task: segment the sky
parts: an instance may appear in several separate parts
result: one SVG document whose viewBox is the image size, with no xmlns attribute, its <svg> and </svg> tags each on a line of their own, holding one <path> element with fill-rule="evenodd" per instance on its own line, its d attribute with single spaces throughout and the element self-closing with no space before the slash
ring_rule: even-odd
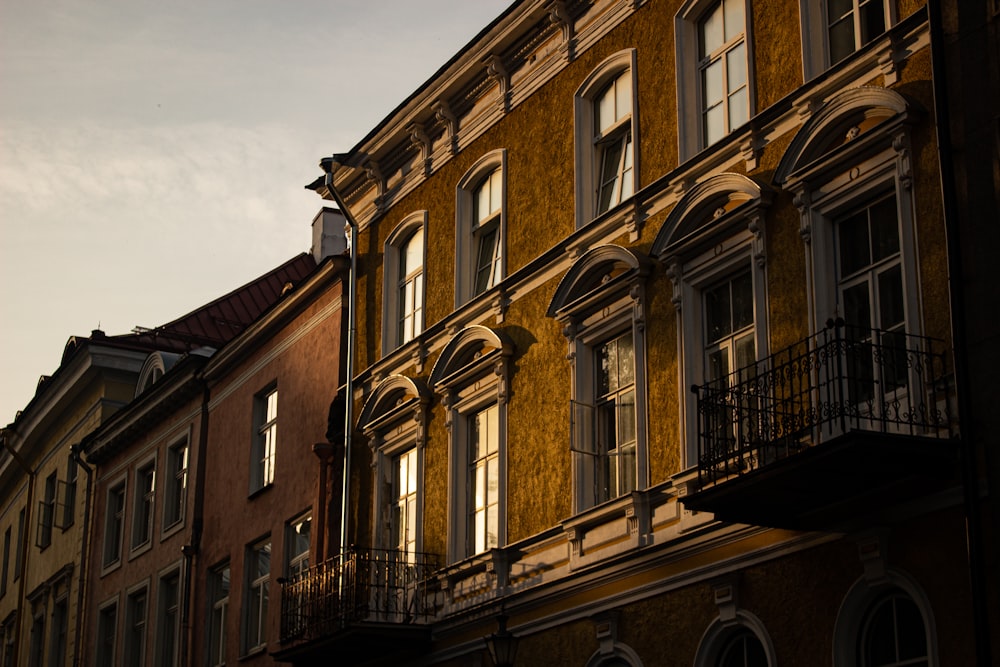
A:
<svg viewBox="0 0 1000 667">
<path fill-rule="evenodd" d="M 165 323 L 233 290 L 311 246 L 310 222 L 325 202 L 303 186 L 320 175 L 319 158 L 350 149 L 511 3 L 505 0 L 0 0 L 0 424 L 10 423 L 32 398 L 40 376 L 55 372 L 69 336 L 85 336 L 98 327 L 111 336 Z"/>
</svg>

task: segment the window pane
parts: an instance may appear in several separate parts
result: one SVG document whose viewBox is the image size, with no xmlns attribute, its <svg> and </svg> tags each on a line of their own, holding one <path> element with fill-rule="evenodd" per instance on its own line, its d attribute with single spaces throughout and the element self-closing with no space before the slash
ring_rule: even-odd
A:
<svg viewBox="0 0 1000 667">
<path fill-rule="evenodd" d="M 704 129 L 706 146 L 713 144 L 725 136 L 725 118 L 723 106 L 720 104 L 706 111 L 705 116 L 705 124 Z"/>
<path fill-rule="evenodd" d="M 618 355 L 617 363 L 618 367 L 619 386 L 626 386 L 634 383 L 634 347 L 631 332 L 617 339 Z"/>
<path fill-rule="evenodd" d="M 886 28 L 883 0 L 869 0 L 869 2 L 862 4 L 860 8 L 860 20 L 861 46 L 866 44 L 883 33 Z"/>
<path fill-rule="evenodd" d="M 867 219 L 867 211 L 861 211 L 839 222 L 838 226 L 839 240 L 840 267 L 842 276 L 847 276 L 870 264 L 869 237 Z"/>
<path fill-rule="evenodd" d="M 632 95 L 631 88 L 631 71 L 627 71 L 619 76 L 615 83 L 616 99 L 616 106 L 615 121 L 621 120 L 630 114 L 632 104 L 631 99 Z"/>
<path fill-rule="evenodd" d="M 896 605 L 896 620 L 900 660 L 909 660 L 919 658 L 927 657 L 927 646 L 923 620 L 919 610 L 915 603 L 908 598 L 899 597 L 895 599 Z"/>
<path fill-rule="evenodd" d="M 731 322 L 730 285 L 727 283 L 705 292 L 705 313 L 707 333 L 706 337 L 708 342 L 717 341 L 732 332 Z"/>
<path fill-rule="evenodd" d="M 872 261 L 877 261 L 889 257 L 898 253 L 900 248 L 897 211 L 895 195 L 870 206 L 869 212 L 871 223 L 871 231 Z"/>
<path fill-rule="evenodd" d="M 855 42 L 853 18 L 851 15 L 831 25 L 829 30 L 830 40 L 830 56 L 831 64 L 835 64 L 849 55 L 855 50 Z"/>
<path fill-rule="evenodd" d="M 622 396 L 619 407 L 618 422 L 618 430 L 619 432 L 618 443 L 624 443 L 634 442 L 636 436 L 635 431 L 635 396 L 634 392 L 629 392 Z"/>
<path fill-rule="evenodd" d="M 721 102 L 724 94 L 723 85 L 723 74 L 722 61 L 721 58 L 714 61 L 703 69 L 703 89 L 702 93 L 703 101 L 703 108 L 707 109 Z"/>
<path fill-rule="evenodd" d="M 714 381 L 723 380 L 727 378 L 729 374 L 728 355 L 725 350 L 716 350 L 708 354 L 708 381 Z"/>
<path fill-rule="evenodd" d="M 743 86 L 747 83 L 747 71 L 746 50 L 744 42 L 741 42 L 726 53 L 727 81 L 729 91 L 732 92 Z"/>
<path fill-rule="evenodd" d="M 725 38 L 727 42 L 733 39 L 739 35 L 744 31 L 744 0 L 724 0 Z"/>
<path fill-rule="evenodd" d="M 879 329 L 891 329 L 903 324 L 905 318 L 901 266 L 897 264 L 878 276 L 879 296 Z"/>
<path fill-rule="evenodd" d="M 872 326 L 871 322 L 870 297 L 868 289 L 868 283 L 862 283 L 845 289 L 843 293 L 844 303 L 844 317 L 847 324 L 868 330 Z"/>
<path fill-rule="evenodd" d="M 748 272 L 733 279 L 732 284 L 732 297 L 733 331 L 752 325 L 754 321 L 753 302 L 753 292 L 752 275 Z"/>
<path fill-rule="evenodd" d="M 827 0 L 828 23 L 833 24 L 838 20 L 850 15 L 853 11 L 853 0 Z"/>
<path fill-rule="evenodd" d="M 723 10 L 721 4 L 715 5 L 705 16 L 700 25 L 700 34 L 701 50 L 700 57 L 704 57 L 718 49 L 724 42 Z"/>
<path fill-rule="evenodd" d="M 595 134 L 600 135 L 616 122 L 615 103 L 616 97 L 615 88 L 615 84 L 613 81 L 601 94 L 598 99 L 595 109 Z"/>
</svg>

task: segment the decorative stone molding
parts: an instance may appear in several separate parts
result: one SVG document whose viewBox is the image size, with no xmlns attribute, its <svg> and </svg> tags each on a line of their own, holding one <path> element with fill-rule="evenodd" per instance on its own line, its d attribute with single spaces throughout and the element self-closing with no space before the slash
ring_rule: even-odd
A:
<svg viewBox="0 0 1000 667">
<path fill-rule="evenodd" d="M 423 166 L 423 172 L 426 177 L 432 174 L 432 159 L 431 155 L 432 143 L 423 125 L 419 123 L 413 123 L 407 128 L 413 145 L 419 148 L 421 156 L 421 162 Z"/>
<path fill-rule="evenodd" d="M 487 77 L 497 83 L 500 91 L 499 104 L 501 111 L 505 114 L 510 111 L 510 76 L 503 64 L 502 58 L 496 54 L 492 54 L 484 61 L 487 71 Z"/>
<path fill-rule="evenodd" d="M 458 153 L 458 121 L 446 100 L 440 100 L 432 105 L 432 110 L 435 116 L 436 120 L 444 125 L 449 145 L 450 152 L 454 155 Z"/>
</svg>

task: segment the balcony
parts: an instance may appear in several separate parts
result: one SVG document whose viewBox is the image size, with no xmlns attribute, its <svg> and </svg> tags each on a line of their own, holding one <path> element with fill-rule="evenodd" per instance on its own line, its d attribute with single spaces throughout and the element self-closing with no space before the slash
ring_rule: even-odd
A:
<svg viewBox="0 0 1000 667">
<path fill-rule="evenodd" d="M 713 512 L 718 520 L 795 529 L 844 529 L 870 522 L 892 505 L 937 490 L 955 475 L 957 451 L 949 408 L 953 392 L 942 342 L 897 331 L 857 330 L 832 321 L 824 331 L 720 380 L 696 388 L 698 420 L 698 490 L 683 500 L 688 509 Z"/>
<path fill-rule="evenodd" d="M 430 640 L 429 619 L 435 614 L 434 597 L 436 581 L 431 575 L 440 567 L 436 556 L 388 550 L 351 548 L 340 557 L 323 562 L 290 579 L 281 581 L 281 617 L 280 640 L 284 647 L 274 655 L 276 659 L 302 665 L 328 663 L 331 649 L 348 665 L 358 661 L 391 661 L 427 650 Z"/>
</svg>

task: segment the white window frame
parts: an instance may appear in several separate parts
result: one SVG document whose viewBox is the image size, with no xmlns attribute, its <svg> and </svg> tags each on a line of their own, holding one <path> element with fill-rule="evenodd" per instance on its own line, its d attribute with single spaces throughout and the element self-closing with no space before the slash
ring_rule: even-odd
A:
<svg viewBox="0 0 1000 667">
<path fill-rule="evenodd" d="M 119 597 L 116 596 L 101 603 L 98 609 L 98 619 L 96 629 L 95 667 L 114 667 L 117 663 L 120 612 Z M 108 619 L 108 610 L 112 610 L 113 615 L 112 624 L 110 628 L 110 642 L 104 641 L 108 628 L 106 624 Z"/>
<path fill-rule="evenodd" d="M 571 374 L 571 412 L 578 412 L 574 407 L 596 405 L 596 354 L 603 344 L 628 332 L 632 335 L 634 362 L 635 422 L 635 490 L 646 489 L 649 484 L 645 319 L 645 280 L 651 268 L 648 259 L 620 246 L 606 245 L 592 249 L 579 258 L 559 284 L 547 313 L 563 325 L 563 332 L 567 339 Z M 584 421 L 579 414 L 571 414 L 573 475 L 573 513 L 577 514 L 615 498 L 602 499 L 596 491 L 596 477 L 599 471 L 596 424 Z"/>
<path fill-rule="evenodd" d="M 455 277 L 456 283 L 455 304 L 457 308 L 489 291 L 507 275 L 507 149 L 497 149 L 479 158 L 466 172 L 458 183 L 456 194 L 456 254 Z M 484 223 L 475 219 L 477 210 L 475 198 L 484 181 L 500 170 L 500 210 Z M 492 277 L 484 289 L 476 292 L 476 274 L 481 230 L 485 227 L 491 229 L 495 226 L 497 234 L 492 260 L 494 267 L 491 271 Z"/>
<path fill-rule="evenodd" d="M 425 209 L 408 214 L 392 231 L 385 242 L 384 251 L 383 321 L 382 354 L 387 355 L 423 332 L 425 321 L 427 224 L 428 213 Z M 407 338 L 400 331 L 405 305 L 400 293 L 404 284 L 408 286 L 416 282 L 413 288 L 420 305 L 414 311 L 413 336 Z M 408 276 L 400 276 L 400 270 L 406 247 L 418 232 L 422 235 L 419 270 L 414 271 Z"/>
<path fill-rule="evenodd" d="M 244 557 L 244 602 L 242 606 L 243 616 L 242 648 L 241 652 L 244 656 L 254 654 L 266 650 L 268 639 L 269 618 L 268 617 L 270 604 L 269 599 L 270 565 L 273 554 L 271 541 L 269 536 L 247 545 Z M 265 550 L 269 553 L 267 573 L 256 575 L 258 553 Z M 251 603 L 253 599 L 252 592 L 256 589 L 262 591 L 256 594 L 257 605 L 257 627 L 251 627 Z M 263 591 L 268 591 L 268 595 L 264 595 Z"/>
<path fill-rule="evenodd" d="M 277 383 L 274 382 L 254 396 L 253 405 L 253 422 L 252 445 L 250 449 L 250 480 L 249 495 L 254 495 L 274 485 L 275 463 L 278 440 L 279 403 L 280 399 Z M 269 415 L 269 405 L 272 395 L 275 401 L 273 416 Z"/>
<path fill-rule="evenodd" d="M 226 561 L 215 566 L 209 570 L 209 607 L 207 616 L 208 626 L 206 637 L 207 664 L 213 667 L 223 667 L 226 663 L 227 637 L 227 627 L 229 620 L 229 598 L 232 584 L 230 562 Z M 218 641 L 218 655 L 212 655 L 212 646 L 216 636 Z M 222 596 L 222 583 L 225 578 L 228 588 Z"/>
<path fill-rule="evenodd" d="M 121 644 L 123 652 L 122 659 L 122 664 L 129 667 L 133 664 L 140 666 L 145 665 L 148 636 L 148 629 L 150 597 L 148 580 L 127 589 L 125 596 L 125 608 L 122 643 Z M 135 611 L 133 607 L 135 599 L 140 593 L 143 597 L 142 619 L 136 619 L 134 615 Z M 132 644 L 135 627 L 141 628 L 137 646 Z"/>
<path fill-rule="evenodd" d="M 360 414 L 359 427 L 364 434 L 372 451 L 375 477 L 373 500 L 374 533 L 376 546 L 383 549 L 394 550 L 399 548 L 393 518 L 398 497 L 394 492 L 395 460 L 401 455 L 413 450 L 416 460 L 416 523 L 414 530 L 414 552 L 421 552 L 423 548 L 423 465 L 427 415 L 431 395 L 422 382 L 400 375 L 393 375 L 381 381 L 368 398 Z"/>
<path fill-rule="evenodd" d="M 678 392 L 680 403 L 679 419 L 682 465 L 686 470 L 698 464 L 698 419 L 696 398 L 690 388 L 706 383 L 706 349 L 704 292 L 749 269 L 752 274 L 755 354 L 758 360 L 766 358 L 769 353 L 764 217 L 772 196 L 772 192 L 741 174 L 722 173 L 711 177 L 692 187 L 674 207 L 654 241 L 651 252 L 664 264 L 673 288 L 671 299 L 677 312 L 677 357 L 680 361 Z"/>
<path fill-rule="evenodd" d="M 637 191 L 639 182 L 640 152 L 637 93 L 638 85 L 636 74 L 637 53 L 635 49 L 626 49 L 612 55 L 600 63 L 586 78 L 574 94 L 575 182 L 575 203 L 576 229 L 582 228 L 604 213 L 598 209 L 603 147 L 628 134 L 631 138 L 632 164 L 629 184 L 622 183 L 622 196 L 606 210 L 610 210 L 629 198 Z M 631 91 L 631 108 L 629 116 L 621 119 L 602 137 L 598 136 L 595 127 L 596 118 L 595 103 L 608 86 L 626 71 L 630 75 Z"/>
<path fill-rule="evenodd" d="M 104 509 L 105 513 L 102 546 L 102 574 L 107 572 L 117 567 L 121 564 L 124 546 L 128 499 L 128 492 L 127 475 L 122 475 L 108 484 L 105 494 L 105 504 Z M 121 497 L 120 517 L 118 511 L 110 512 L 112 500 L 120 491 Z M 110 533 L 115 523 L 118 527 L 116 544 L 112 542 Z"/>
<path fill-rule="evenodd" d="M 811 80 L 837 63 L 831 63 L 827 10 L 827 0 L 799 0 L 801 40 L 803 47 L 803 70 L 804 80 Z M 898 22 L 897 0 L 868 0 L 872 2 L 879 2 L 883 5 L 886 31 Z M 855 31 L 856 51 L 864 46 L 858 43 L 859 33 Z M 856 20 L 859 0 L 853 0 Z M 878 40 L 878 35 L 874 35 L 870 41 Z M 857 19 L 854 24 L 857 28 Z"/>
<path fill-rule="evenodd" d="M 164 495 L 162 525 L 162 532 L 168 533 L 184 525 L 186 512 L 187 484 L 191 452 L 188 438 L 186 437 L 167 447 L 165 458 L 166 459 L 163 484 L 164 488 Z M 176 467 L 179 460 L 181 467 Z"/>
<path fill-rule="evenodd" d="M 700 45 L 700 23 L 710 8 L 721 0 L 689 0 L 682 5 L 675 18 L 675 36 L 677 72 L 677 95 L 679 155 L 683 162 L 709 146 L 702 117 L 702 96 Z M 756 112 L 754 49 L 751 6 L 749 0 L 736 0 L 744 3 L 744 24 L 743 41 L 746 51 L 747 119 L 752 118 Z M 739 128 L 730 126 L 727 112 L 725 120 L 726 131 L 723 138 Z"/>
<path fill-rule="evenodd" d="M 45 479 L 43 498 L 38 503 L 38 519 L 36 537 L 36 546 L 40 550 L 44 550 L 51 545 L 53 530 L 55 522 L 58 490 L 58 471 L 53 471 Z"/>
<path fill-rule="evenodd" d="M 497 547 L 505 547 L 507 539 L 506 520 L 507 476 L 506 426 L 508 390 L 514 346 L 504 335 L 485 326 L 469 326 L 454 336 L 445 347 L 431 372 L 431 383 L 446 409 L 445 426 L 449 433 L 448 542 L 448 561 L 452 563 L 474 556 L 468 519 L 473 501 L 470 496 L 469 473 L 470 421 L 479 412 L 493 405 L 497 405 L 498 433 Z"/>
<path fill-rule="evenodd" d="M 182 575 L 182 566 L 178 563 L 167 568 L 159 573 L 157 590 L 155 642 L 156 652 L 155 663 L 157 667 L 174 667 L 181 662 L 180 650 L 181 620 L 181 611 L 183 602 Z M 166 595 L 168 582 L 173 578 L 175 587 L 173 604 L 171 606 Z M 168 619 L 173 616 L 173 628 L 168 628 Z"/>
<path fill-rule="evenodd" d="M 130 557 L 151 548 L 154 531 L 157 476 L 157 463 L 155 455 L 135 465 L 130 532 Z M 148 489 L 141 483 L 147 473 L 150 475 L 150 484 Z M 147 522 L 144 536 L 141 531 L 140 520 L 144 518 Z"/>
</svg>

